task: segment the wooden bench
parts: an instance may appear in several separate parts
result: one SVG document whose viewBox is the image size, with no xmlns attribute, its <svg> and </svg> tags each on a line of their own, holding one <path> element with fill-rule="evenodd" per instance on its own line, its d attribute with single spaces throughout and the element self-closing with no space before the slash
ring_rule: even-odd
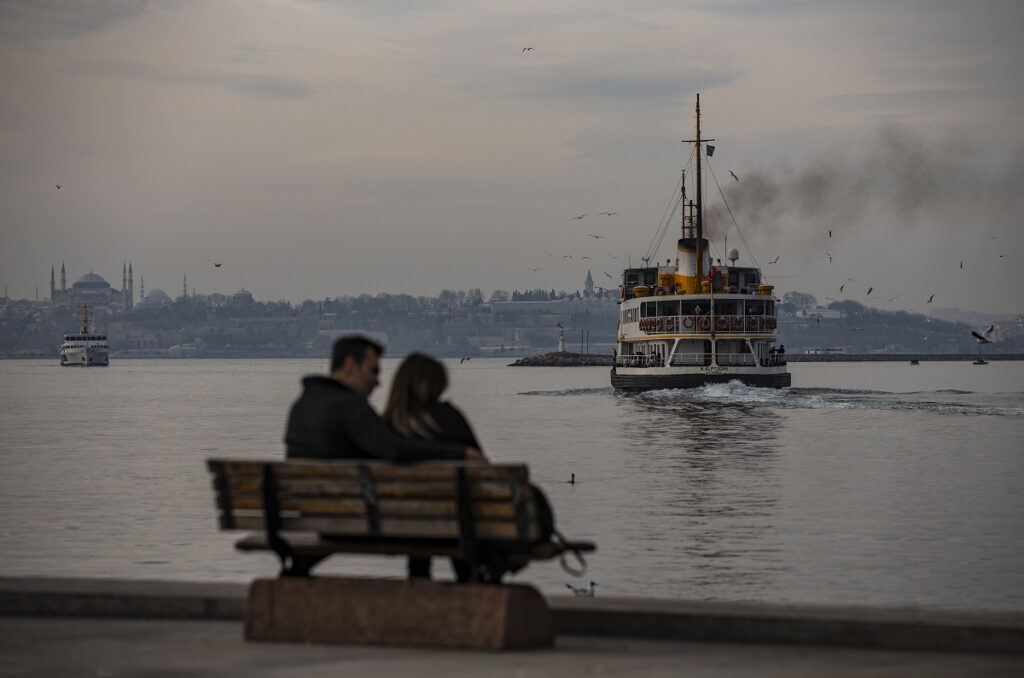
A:
<svg viewBox="0 0 1024 678">
<path fill-rule="evenodd" d="M 372 460 L 295 460 L 284 461 L 208 459 L 213 478 L 221 529 L 254 531 L 235 544 L 242 551 L 273 550 L 281 560 L 281 577 L 309 577 L 312 567 L 335 553 L 383 554 L 426 557 L 441 556 L 462 559 L 468 566 L 470 582 L 499 583 L 504 574 L 517 571 L 533 560 L 560 557 L 564 567 L 575 574 L 565 557 L 572 554 L 584 568 L 582 553 L 596 550 L 592 542 L 566 542 L 553 527 L 553 519 L 546 501 L 529 482 L 526 465 L 437 461 L 403 464 Z"/>
</svg>

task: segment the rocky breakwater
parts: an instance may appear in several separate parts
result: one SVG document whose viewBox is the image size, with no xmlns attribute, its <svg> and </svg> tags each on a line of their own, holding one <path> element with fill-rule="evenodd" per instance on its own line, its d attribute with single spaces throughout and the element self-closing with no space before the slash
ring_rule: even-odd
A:
<svg viewBox="0 0 1024 678">
<path fill-rule="evenodd" d="M 510 366 L 549 366 L 568 367 L 585 366 L 589 367 L 596 366 L 612 366 L 612 355 L 596 354 L 585 354 L 566 352 L 551 352 L 544 354 L 521 358 L 510 364 Z"/>
</svg>

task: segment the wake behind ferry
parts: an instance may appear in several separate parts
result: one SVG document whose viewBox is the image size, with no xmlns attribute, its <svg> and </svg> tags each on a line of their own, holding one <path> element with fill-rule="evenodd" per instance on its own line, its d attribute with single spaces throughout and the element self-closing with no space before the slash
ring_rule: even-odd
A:
<svg viewBox="0 0 1024 678">
<path fill-rule="evenodd" d="M 700 101 L 698 93 L 696 108 L 696 176 L 695 183 L 696 203 L 687 203 L 685 175 L 681 185 L 682 229 L 674 265 L 628 268 L 623 271 L 617 345 L 611 375 L 611 385 L 617 389 L 644 390 L 667 388 L 685 388 L 737 380 L 748 385 L 780 388 L 792 385 L 783 348 L 776 349 L 777 303 L 773 286 L 765 282 L 757 265 L 737 266 L 738 250 L 728 251 L 728 265 L 712 265 L 708 239 L 704 237 L 701 158 L 707 141 L 700 137 Z"/>
<path fill-rule="evenodd" d="M 78 334 L 65 334 L 60 348 L 60 366 L 107 366 L 109 362 L 109 347 L 107 335 L 90 332 L 88 306 L 82 305 L 82 325 Z"/>
</svg>

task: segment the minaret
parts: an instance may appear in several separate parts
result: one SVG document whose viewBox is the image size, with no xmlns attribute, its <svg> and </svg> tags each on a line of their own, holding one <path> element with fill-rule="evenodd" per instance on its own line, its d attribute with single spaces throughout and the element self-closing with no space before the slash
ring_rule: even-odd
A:
<svg viewBox="0 0 1024 678">
<path fill-rule="evenodd" d="M 50 288 L 50 295 L 51 305 L 55 304 L 55 290 L 55 273 L 53 265 L 51 265 Z"/>
<path fill-rule="evenodd" d="M 182 296 L 183 298 L 187 298 L 187 274 L 183 274 L 183 289 Z"/>
<path fill-rule="evenodd" d="M 122 274 L 122 287 L 121 291 L 122 295 L 122 308 L 127 310 L 128 306 L 127 295 L 127 274 L 126 263 L 127 262 L 123 261 Z"/>
<path fill-rule="evenodd" d="M 133 274 L 132 265 L 129 261 L 128 270 L 128 307 L 129 309 L 133 308 L 134 304 L 133 283 Z"/>
<path fill-rule="evenodd" d="M 589 297 L 594 296 L 594 284 L 590 269 L 588 272 L 585 281 L 585 295 Z"/>
<path fill-rule="evenodd" d="M 61 278 L 61 291 L 66 293 L 66 271 L 64 263 L 62 261 Z"/>
<path fill-rule="evenodd" d="M 144 276 L 140 276 L 140 302 L 144 301 L 145 297 L 144 290 Z"/>
</svg>

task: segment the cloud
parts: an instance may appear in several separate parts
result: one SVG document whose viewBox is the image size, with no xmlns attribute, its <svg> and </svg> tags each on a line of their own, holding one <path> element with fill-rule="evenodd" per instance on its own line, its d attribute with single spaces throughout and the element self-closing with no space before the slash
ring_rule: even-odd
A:
<svg viewBox="0 0 1024 678">
<path fill-rule="evenodd" d="M 148 4 L 137 0 L 33 0 L 29 1 L 11 0 L 0 0 L 0 40 L 7 42 L 33 40 L 55 40 L 79 37 L 101 31 L 116 23 L 145 12 Z"/>
<path fill-rule="evenodd" d="M 238 93 L 252 98 L 264 100 L 293 100 L 309 98 L 313 93 L 313 89 L 303 81 L 293 78 L 260 74 L 209 70 L 189 72 L 176 72 L 160 70 L 139 62 L 93 62 L 80 66 L 77 70 L 86 73 L 112 78 L 145 80 L 155 84 L 188 85 L 205 85 Z"/>
</svg>

